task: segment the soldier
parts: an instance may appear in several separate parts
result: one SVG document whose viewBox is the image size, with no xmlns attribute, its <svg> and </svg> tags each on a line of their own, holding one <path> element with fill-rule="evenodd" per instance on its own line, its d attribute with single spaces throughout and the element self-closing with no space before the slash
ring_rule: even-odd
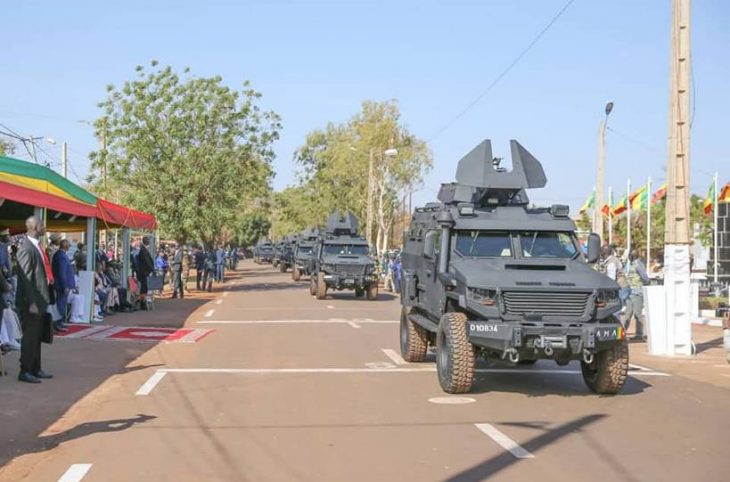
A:
<svg viewBox="0 0 730 482">
<path fill-rule="evenodd" d="M 626 301 L 626 308 L 624 322 L 624 329 L 628 331 L 632 318 L 636 318 L 636 332 L 633 338 L 635 340 L 644 341 L 644 322 L 642 313 L 644 304 L 643 291 L 643 286 L 649 284 L 649 279 L 644 265 L 639 256 L 639 251 L 635 249 L 630 252 L 628 263 L 625 269 L 626 277 L 630 291 L 630 295 Z"/>
</svg>

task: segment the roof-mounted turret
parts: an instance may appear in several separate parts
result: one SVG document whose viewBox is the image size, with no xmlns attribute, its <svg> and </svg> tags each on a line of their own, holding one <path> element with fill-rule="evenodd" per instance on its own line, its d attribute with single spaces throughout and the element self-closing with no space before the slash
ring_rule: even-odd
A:
<svg viewBox="0 0 730 482">
<path fill-rule="evenodd" d="M 358 229 L 358 222 L 353 213 L 349 212 L 343 215 L 338 211 L 334 211 L 329 217 L 326 224 L 326 233 L 330 235 L 347 235 L 356 236 Z"/>
<path fill-rule="evenodd" d="M 300 238 L 301 241 L 316 241 L 321 235 L 319 227 L 316 226 L 312 227 L 308 227 L 301 233 Z"/>
<path fill-rule="evenodd" d="M 456 177 L 456 182 L 442 185 L 438 198 L 444 204 L 471 203 L 482 206 L 489 205 L 526 205 L 529 201 L 524 189 L 544 187 L 547 181 L 541 163 L 515 140 L 510 140 L 512 165 L 512 170 L 508 171 L 504 168 L 499 167 L 499 159 L 493 157 L 491 144 L 491 140 L 484 140 L 458 162 Z"/>
</svg>

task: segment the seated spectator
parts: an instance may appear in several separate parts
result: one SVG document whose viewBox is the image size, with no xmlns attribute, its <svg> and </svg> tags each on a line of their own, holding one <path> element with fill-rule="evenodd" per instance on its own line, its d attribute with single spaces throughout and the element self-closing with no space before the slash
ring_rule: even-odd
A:
<svg viewBox="0 0 730 482">
<path fill-rule="evenodd" d="M 85 301 L 84 296 L 79 293 L 78 288 L 76 288 L 69 293 L 68 298 L 68 304 L 70 308 L 69 313 L 69 323 L 80 323 L 84 322 L 84 311 Z M 78 276 L 75 276 L 76 287 L 79 281 Z"/>
<path fill-rule="evenodd" d="M 95 290 L 99 297 L 102 316 L 112 314 L 114 307 L 119 305 L 119 297 L 118 290 L 112 286 L 111 280 L 104 274 L 102 266 L 98 265 L 95 274 Z"/>
</svg>

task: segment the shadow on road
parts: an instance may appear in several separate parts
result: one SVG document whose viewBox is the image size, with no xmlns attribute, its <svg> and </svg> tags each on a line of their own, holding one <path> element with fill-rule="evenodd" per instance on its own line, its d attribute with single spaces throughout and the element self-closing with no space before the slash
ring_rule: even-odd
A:
<svg viewBox="0 0 730 482">
<path fill-rule="evenodd" d="M 697 343 L 696 346 L 696 354 L 698 354 L 713 348 L 723 347 L 723 337 L 719 337 L 705 342 Z"/>
</svg>

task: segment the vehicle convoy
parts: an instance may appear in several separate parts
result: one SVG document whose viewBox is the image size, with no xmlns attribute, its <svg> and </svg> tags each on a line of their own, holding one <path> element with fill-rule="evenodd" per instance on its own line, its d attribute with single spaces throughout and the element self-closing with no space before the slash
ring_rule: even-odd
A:
<svg viewBox="0 0 730 482">
<path fill-rule="evenodd" d="M 584 381 L 593 392 L 605 394 L 615 394 L 624 386 L 628 369 L 628 349 L 623 328 L 616 315 L 621 309 L 618 284 L 590 266 L 598 260 L 601 240 L 595 233 L 589 236 L 586 256 L 575 234 L 576 225 L 568 216 L 568 206 L 554 205 L 548 208 L 531 208 L 524 189 L 545 187 L 546 178 L 541 164 L 516 140 L 511 141 L 512 171 L 500 168 L 500 159 L 492 157 L 491 141 L 485 140 L 459 161 L 455 182 L 442 185 L 437 201 L 416 209 L 404 240 L 402 263 L 400 345 L 403 358 L 410 362 L 425 361 L 429 344 L 435 346 L 438 379 L 443 390 L 449 393 L 469 392 L 474 382 L 476 358 L 501 359 L 516 364 L 531 364 L 540 359 L 554 359 L 560 366 L 579 359 Z"/>
<path fill-rule="evenodd" d="M 266 239 L 261 239 L 254 248 L 253 253 L 253 259 L 255 263 L 260 264 L 265 263 L 267 264 L 272 263 L 274 254 L 274 248 L 270 240 Z"/>
<path fill-rule="evenodd" d="M 299 281 L 303 275 L 309 277 L 312 258 L 312 253 L 315 243 L 319 238 L 320 234 L 318 228 L 308 228 L 298 237 L 297 241 L 294 245 L 292 272 L 292 280 Z"/>
<path fill-rule="evenodd" d="M 363 297 L 366 293 L 369 300 L 375 300 L 378 295 L 378 277 L 376 271 L 375 262 L 369 255 L 369 249 L 367 241 L 361 236 L 357 234 L 358 224 L 357 220 L 353 214 L 348 212 L 345 216 L 336 211 L 328 218 L 324 234 L 318 238 L 314 245 L 312 258 L 310 264 L 310 293 L 318 299 L 325 299 L 328 290 L 355 290 L 355 297 Z"/>
</svg>

